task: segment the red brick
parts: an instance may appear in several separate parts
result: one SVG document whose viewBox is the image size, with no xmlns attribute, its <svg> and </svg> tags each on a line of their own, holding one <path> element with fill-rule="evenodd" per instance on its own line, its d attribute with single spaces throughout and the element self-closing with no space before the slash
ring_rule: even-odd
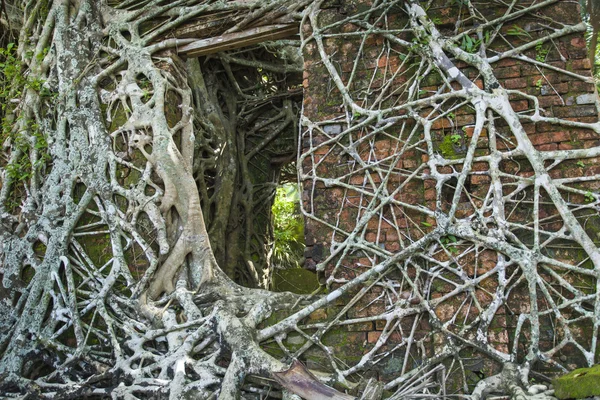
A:
<svg viewBox="0 0 600 400">
<path fill-rule="evenodd" d="M 570 43 L 573 47 L 580 48 L 584 48 L 586 47 L 586 43 L 585 39 L 581 36 L 574 37 L 576 38 L 571 39 Z"/>
<path fill-rule="evenodd" d="M 549 83 L 552 84 L 556 84 L 560 82 L 561 82 L 561 75 L 555 74 L 549 74 L 541 75 L 537 74 L 539 75 L 534 75 L 528 78 L 529 80 L 529 85 L 531 86 L 535 86 L 539 85 L 540 80 L 542 84 L 545 85 Z"/>
<path fill-rule="evenodd" d="M 527 134 L 531 134 L 535 132 L 535 124 L 533 123 L 523 123 L 522 126 L 524 130 Z"/>
<path fill-rule="evenodd" d="M 448 129 L 452 126 L 450 122 L 447 118 L 441 118 L 433 122 L 432 126 L 432 130 Z"/>
<path fill-rule="evenodd" d="M 551 108 L 555 117 L 580 117 L 597 116 L 598 112 L 595 105 L 581 105 L 579 106 L 574 105 L 563 107 L 559 106 Z"/>
<path fill-rule="evenodd" d="M 518 101 L 511 101 L 510 103 L 514 111 L 517 112 L 524 111 L 529 109 L 529 104 L 527 100 L 520 100 Z"/>
<path fill-rule="evenodd" d="M 556 129 L 557 125 L 549 123 L 543 122 L 539 122 L 535 123 L 536 128 L 536 132 L 540 133 L 545 132 L 551 131 L 555 129 Z"/>
<path fill-rule="evenodd" d="M 499 68 L 494 70 L 494 74 L 498 79 L 521 77 L 520 66 L 517 65 L 509 67 L 505 68 Z"/>
<path fill-rule="evenodd" d="M 569 118 L 564 118 L 567 120 L 576 122 L 589 123 L 595 123 L 598 121 L 598 117 L 596 116 L 589 116 L 589 117 Z"/>
<path fill-rule="evenodd" d="M 547 143 L 550 141 L 549 136 L 548 134 L 544 133 L 543 134 L 539 134 L 529 135 L 530 140 L 533 145 L 538 145 Z"/>
<path fill-rule="evenodd" d="M 527 80 L 524 78 L 519 78 L 515 79 L 511 79 L 503 81 L 503 86 L 508 89 L 515 89 L 524 88 L 528 86 L 527 84 Z"/>
<path fill-rule="evenodd" d="M 373 331 L 374 329 L 374 324 L 371 322 L 362 322 L 364 323 L 359 323 L 355 324 L 347 325 L 347 330 L 353 332 L 364 332 Z"/>
<path fill-rule="evenodd" d="M 387 56 L 383 56 L 378 59 L 378 64 L 377 62 L 378 67 L 382 68 L 386 66 L 388 61 L 388 60 Z"/>
<path fill-rule="evenodd" d="M 578 148 L 569 142 L 562 142 L 564 143 L 560 143 L 558 147 L 559 150 L 569 150 Z"/>
<path fill-rule="evenodd" d="M 574 60 L 571 63 L 571 67 L 575 70 L 579 70 L 583 69 L 584 70 L 591 69 L 591 63 L 588 57 L 582 59 Z"/>
<path fill-rule="evenodd" d="M 550 65 L 558 68 L 565 69 L 566 65 L 567 64 L 563 61 L 553 61 L 548 63 Z"/>
<path fill-rule="evenodd" d="M 475 115 L 471 114 L 469 115 L 460 115 L 456 116 L 455 121 L 456 126 L 461 126 L 475 123 Z"/>
<path fill-rule="evenodd" d="M 538 97 L 539 102 L 539 106 L 543 108 L 554 106 L 558 106 L 563 105 L 565 104 L 562 98 L 555 94 L 554 95 L 542 96 Z"/>
<path fill-rule="evenodd" d="M 406 169 L 414 170 L 416 168 L 420 165 L 420 162 L 413 160 L 408 159 L 403 161 L 403 164 Z"/>
<path fill-rule="evenodd" d="M 548 95 L 556 95 L 556 93 L 561 94 L 565 94 L 569 92 L 570 91 L 570 87 L 568 83 L 562 82 L 564 83 L 554 84 L 553 83 L 552 88 L 549 89 L 553 92 Z"/>
<path fill-rule="evenodd" d="M 426 189 L 424 193 L 425 200 L 429 201 L 431 200 L 435 200 L 436 198 L 436 189 L 432 188 L 433 189 Z"/>
<path fill-rule="evenodd" d="M 397 232 L 393 230 L 388 230 L 390 231 L 386 231 L 386 241 L 391 242 L 398 241 L 399 239 Z"/>
<path fill-rule="evenodd" d="M 572 91 L 577 92 L 591 93 L 594 92 L 594 84 L 592 83 L 577 81 L 570 83 L 570 87 Z"/>
<path fill-rule="evenodd" d="M 560 142 L 569 141 L 571 140 L 571 136 L 569 132 L 565 131 L 556 131 L 558 132 L 553 132 L 549 133 L 550 142 L 556 143 Z"/>
<path fill-rule="evenodd" d="M 386 242 L 385 245 L 385 249 L 388 251 L 392 252 L 396 252 L 400 250 L 400 243 L 398 242 Z"/>
<path fill-rule="evenodd" d="M 488 163 L 484 162 L 477 162 L 473 164 L 472 169 L 474 171 L 484 171 L 488 170 Z"/>
<path fill-rule="evenodd" d="M 475 128 L 474 126 L 468 126 L 464 128 L 463 127 L 466 136 L 469 138 L 472 138 Z M 479 137 L 487 137 L 488 135 L 487 130 L 486 128 L 482 128 Z"/>
<path fill-rule="evenodd" d="M 471 178 L 471 183 L 477 185 L 490 183 L 491 179 L 489 176 L 481 175 L 472 175 Z"/>
<path fill-rule="evenodd" d="M 558 149 L 558 145 L 556 143 L 552 143 L 550 144 L 544 144 L 537 146 L 536 147 L 537 150 L 544 151 L 551 151 L 556 150 Z"/>
<path fill-rule="evenodd" d="M 600 141 L 596 140 L 588 140 L 584 141 L 584 148 L 589 148 L 596 147 L 600 145 Z"/>
<path fill-rule="evenodd" d="M 495 64 L 498 65 L 500 67 L 512 66 L 517 64 L 517 60 L 509 58 L 507 58 L 505 59 L 500 60 Z"/>
</svg>

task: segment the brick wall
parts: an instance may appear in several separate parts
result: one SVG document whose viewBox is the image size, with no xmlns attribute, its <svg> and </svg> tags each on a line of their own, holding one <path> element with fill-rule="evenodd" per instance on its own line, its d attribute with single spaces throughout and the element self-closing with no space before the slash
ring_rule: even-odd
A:
<svg viewBox="0 0 600 400">
<path fill-rule="evenodd" d="M 457 177 L 451 177 L 439 188 L 430 176 L 428 151 L 420 125 L 403 111 L 386 117 L 397 117 L 397 123 L 360 125 L 365 117 L 347 109 L 313 41 L 304 47 L 304 115 L 309 121 L 303 133 L 303 207 L 310 217 L 306 219 L 306 268 L 318 271 L 329 288 L 335 288 L 376 264 L 391 257 L 436 228 L 437 220 L 431 215 L 405 205 L 413 204 L 448 213 L 453 205 Z M 348 325 L 349 341 L 362 344 L 342 352 L 356 360 L 374 348 L 382 334 L 391 336 L 376 352 L 380 355 L 395 347 L 399 349 L 368 368 L 368 372 L 389 381 L 421 363 L 424 355 L 432 357 L 449 342 L 433 325 L 445 324 L 455 334 L 476 320 L 492 302 L 499 285 L 496 272 L 475 284 L 473 295 L 463 294 L 451 297 L 419 315 L 402 318 L 393 329 L 381 318 Z M 403 59 L 405 48 L 385 40 L 384 35 L 351 35 L 360 29 L 348 21 L 325 33 L 348 33 L 347 37 L 325 37 L 324 48 L 344 84 L 353 79 L 348 92 L 362 106 L 388 107 L 403 104 L 409 95 L 407 84 L 417 67 Z M 493 64 L 494 74 L 504 88 L 523 92 L 511 94 L 511 106 L 517 113 L 530 114 L 536 98 L 543 110 L 542 116 L 590 123 L 598 121 L 598 104 L 594 84 L 566 73 L 507 57 Z M 484 275 L 498 266 L 498 252 L 475 246 L 451 235 L 423 251 L 433 262 L 402 262 L 382 279 L 363 289 L 366 294 L 343 317 L 354 319 L 386 314 L 406 294 L 415 290 L 405 283 L 433 265 L 445 263 L 471 279 Z M 420 109 L 420 116 L 432 118 L 431 135 L 435 152 L 446 161 L 436 172 L 450 176 L 460 171 L 474 130 L 475 114 L 471 106 L 458 104 L 436 120 L 434 108 Z M 498 352 L 516 355 L 518 361 L 523 359 L 529 333 L 524 332 L 515 340 L 520 315 L 530 311 L 530 294 L 526 283 L 515 279 L 513 288 L 491 322 L 487 339 Z M 536 149 L 546 151 L 590 148 L 600 145 L 600 135 L 589 129 L 523 120 L 522 125 Z M 583 33 L 574 33 L 525 51 L 526 55 L 577 75 L 592 76 Z M 491 49 L 500 52 L 535 39 L 540 16 L 560 16 L 562 23 L 579 23 L 578 3 L 563 1 L 515 20 L 501 28 L 511 42 L 492 42 Z M 481 210 L 490 188 L 489 163 L 475 161 L 457 205 L 456 218 L 465 220 Z M 565 161 L 555 168 L 548 159 L 551 178 L 568 178 L 600 174 L 599 158 Z M 436 1 L 427 12 L 442 33 L 451 34 L 463 12 L 455 2 Z M 511 197 L 519 178 L 533 175 L 532 167 L 524 156 L 501 161 L 499 169 L 507 175 L 502 181 L 505 195 Z M 466 348 L 461 352 L 470 386 L 476 382 L 480 372 L 490 374 L 502 366 L 497 357 L 484 361 L 479 351 Z M 509 223 L 533 224 L 532 192 L 525 188 L 520 199 L 512 198 L 506 211 Z M 321 12 L 320 23 L 341 21 L 370 7 L 366 2 L 349 2 L 343 5 L 333 4 Z M 446 297 L 455 288 L 453 275 L 433 277 L 431 270 L 427 272 L 427 292 L 429 301 Z M 408 19 L 401 8 L 389 10 L 384 20 L 376 11 L 371 19 L 376 26 L 390 30 L 403 30 Z M 540 318 L 540 346 L 543 350 L 555 348 L 559 336 L 550 312 Z M 578 247 L 548 245 L 543 254 L 572 264 L 586 261 Z M 551 232 L 557 232 L 564 226 L 554 206 L 542 200 L 539 211 L 541 228 Z M 555 351 L 554 357 L 567 369 L 586 364 L 583 354 L 569 345 Z M 498 151 L 515 150 L 516 141 L 504 120 L 496 120 Z M 433 71 L 422 77 L 418 88 L 421 99 L 436 93 L 443 82 Z M 487 128 L 482 129 L 474 156 L 484 157 L 491 154 Z M 476 70 L 457 60 L 456 65 L 481 89 L 484 83 Z M 373 191 L 387 190 L 397 202 L 373 206 Z M 572 324 L 582 343 L 590 340 L 589 320 Z M 507 10 L 497 6 L 484 8 L 483 12 L 489 20 L 501 15 Z M 368 247 L 344 246 L 351 234 L 367 241 Z M 327 311 L 332 317 L 359 291 L 355 291 Z M 586 205 L 585 193 L 568 193 L 570 203 Z M 592 281 L 573 275 L 571 284 L 594 287 Z M 600 187 L 596 181 L 582 183 L 578 188 L 593 191 Z M 515 228 L 514 232 L 527 247 L 528 232 Z M 406 352 L 405 338 L 414 337 L 416 349 Z M 559 371 L 550 364 L 538 365 L 538 369 L 548 372 Z M 508 262 L 505 275 L 517 274 L 517 267 Z M 396 34 L 410 43 L 414 37 L 407 31 Z M 551 305 L 539 303 L 540 311 L 549 310 Z M 313 32 L 307 24 L 303 32 L 307 37 Z M 552 274 L 540 269 L 541 280 Z M 344 135 L 342 147 L 334 139 Z M 597 217 L 591 216 L 590 223 L 598 223 Z M 405 360 L 408 353 L 415 354 L 413 359 Z M 379 166 L 378 173 L 368 166 Z M 327 178 L 337 179 L 333 184 Z"/>
</svg>

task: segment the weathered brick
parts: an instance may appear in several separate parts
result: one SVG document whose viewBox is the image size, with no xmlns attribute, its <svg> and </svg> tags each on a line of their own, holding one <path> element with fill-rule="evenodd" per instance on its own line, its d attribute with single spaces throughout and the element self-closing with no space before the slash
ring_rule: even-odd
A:
<svg viewBox="0 0 600 400">
<path fill-rule="evenodd" d="M 586 42 L 584 38 L 580 36 L 571 39 L 570 43 L 573 47 L 580 48 L 585 48 L 586 46 Z"/>
<path fill-rule="evenodd" d="M 513 59 L 503 59 L 493 65 L 495 74 L 506 88 L 519 90 L 537 97 L 544 116 L 554 116 L 580 122 L 596 122 L 594 84 Z M 391 252 L 399 249 L 399 236 L 408 234 L 415 240 L 435 227 L 436 220 L 394 205 L 397 226 L 393 227 L 376 217 L 369 222 L 366 239 L 373 243 L 377 242 Z M 591 130 L 575 129 L 560 125 L 545 123 L 533 123 L 522 120 L 523 128 L 537 149 L 544 150 L 584 148 L 600 145 L 600 136 Z M 380 54 L 383 39 L 381 35 L 373 35 L 366 43 L 351 91 L 356 92 L 368 87 L 374 97 L 380 94 L 376 89 L 384 83 L 382 69 L 396 66 L 400 60 L 392 51 L 389 58 Z M 326 192 L 321 183 L 319 198 L 327 200 L 317 206 L 316 215 L 350 231 L 358 215 L 358 206 L 365 207 L 370 199 L 365 197 L 362 202 L 357 194 L 344 199 L 340 191 Z M 491 344 L 501 351 L 508 352 L 510 326 L 514 327 L 519 314 L 528 310 L 529 298 L 525 287 L 520 286 L 513 289 L 510 300 L 510 317 L 502 308 L 494 318 L 488 338 Z M 552 47 L 547 58 L 552 65 L 589 76 L 591 65 L 585 54 L 586 50 L 581 34 L 574 34 L 564 40 L 559 39 L 555 41 L 562 55 L 572 58 L 565 62 L 560 59 L 557 51 Z M 316 73 L 317 63 L 305 72 L 303 84 L 306 90 L 304 103 L 306 115 L 315 120 L 333 115 L 340 116 L 344 110 L 333 107 L 324 107 L 325 99 L 329 98 L 324 89 L 311 84 L 325 78 L 323 69 Z M 473 110 L 468 107 L 460 107 L 452 119 L 442 118 L 436 121 L 432 133 L 439 143 L 457 127 L 464 127 L 466 141 L 472 137 L 474 126 Z M 397 197 L 398 200 L 435 209 L 435 180 L 425 178 L 416 185 L 410 182 Z M 487 163 L 475 163 L 468 181 L 475 206 L 480 207 L 489 187 L 490 177 L 485 173 L 489 167 Z M 398 133 L 398 128 L 386 129 L 386 140 L 377 140 L 372 150 L 368 145 L 358 149 L 363 160 L 390 157 L 398 141 L 388 138 Z M 466 258 L 459 261 L 462 268 L 471 276 L 480 275 L 496 267 L 495 252 L 481 251 L 475 263 L 475 249 L 469 262 Z M 402 170 L 414 170 L 429 160 L 424 145 L 397 160 L 389 159 L 388 164 Z M 351 61 L 360 44 L 348 38 L 334 57 L 346 80 L 354 65 Z M 600 173 L 599 161 L 586 160 L 586 168 L 576 168 L 566 162 L 548 172 L 554 177 L 576 176 Z M 384 320 L 347 326 L 348 331 L 367 332 L 360 339 L 373 344 L 386 324 Z M 576 5 L 561 2 L 539 11 L 549 16 L 565 14 L 565 18 L 580 21 Z M 370 259 L 362 256 L 348 261 L 341 276 L 350 279 L 370 265 Z M 368 296 L 349 315 L 373 315 L 390 305 L 381 300 L 362 310 L 374 297 Z M 543 206 L 539 217 L 549 219 L 542 224 L 542 229 L 556 231 L 563 226 L 553 218 L 557 211 Z M 313 248 L 317 243 L 326 246 L 331 237 L 324 237 L 318 224 L 307 225 L 307 230 L 320 231 L 306 234 L 312 238 Z M 533 105 L 533 101 L 511 94 L 511 105 L 516 112 L 528 111 Z M 446 302 L 435 310 L 442 319 L 453 315 L 462 302 Z M 512 169 L 504 163 L 501 170 L 529 178 L 533 173 L 525 161 Z M 428 96 L 439 89 L 440 79 L 432 74 L 423 80 L 421 89 L 426 91 Z M 494 287 L 486 286 L 486 291 L 474 287 L 474 294 L 483 307 L 490 302 Z M 331 177 L 337 167 L 335 157 L 323 159 L 316 157 L 324 162 L 319 172 Z M 473 208 L 464 196 L 459 200 L 457 218 L 473 214 Z M 458 61 L 457 66 L 467 76 L 481 86 L 477 71 Z M 489 154 L 486 130 L 478 142 L 476 155 Z M 517 142 L 504 122 L 496 119 L 498 132 L 515 143 Z M 435 5 L 448 9 L 440 24 L 445 24 L 455 17 L 443 0 L 436 0 Z M 386 189 L 392 191 L 401 183 L 406 182 L 407 177 L 393 176 Z M 527 217 L 525 207 L 520 207 L 511 215 L 513 221 L 520 222 Z M 362 186 L 366 172 L 349 177 L 349 183 Z M 400 73 L 395 80 L 394 89 L 405 83 L 410 75 Z M 392 96 L 383 106 L 403 104 L 404 99 Z M 471 319 L 479 313 L 478 309 L 465 307 L 458 317 L 464 316 L 467 309 Z M 387 20 L 401 28 L 405 22 L 404 15 Z M 304 53 L 318 59 L 313 44 L 309 43 Z M 339 212 L 339 204 L 344 200 L 354 212 L 344 209 Z M 583 196 L 574 196 L 568 200 L 586 204 Z M 499 140 L 499 150 L 515 147 Z M 524 27 L 530 16 L 514 22 Z M 452 167 L 440 168 L 440 173 L 453 173 Z M 342 31 L 355 31 L 357 26 L 343 26 Z M 518 45 L 529 41 L 507 37 Z M 442 207 L 447 211 L 452 206 L 446 198 Z M 428 335 L 430 327 L 420 328 L 423 336 Z M 386 206 L 386 217 L 389 221 L 394 217 Z M 447 255 L 436 256 L 442 261 L 450 261 Z M 408 329 L 411 321 L 407 319 L 402 325 Z M 536 50 L 532 49 L 527 54 L 535 58 Z M 317 151 L 323 156 L 328 152 L 323 148 Z M 434 352 L 434 346 L 431 342 L 428 351 Z M 423 111 L 423 118 L 433 110 Z M 302 202 L 308 207 L 308 201 L 303 197 Z M 367 182 L 365 187 L 372 191 L 371 185 Z M 335 212 L 332 203 L 339 203 Z M 439 297 L 440 293 L 433 293 L 432 298 Z M 505 193 L 513 189 L 508 184 Z M 462 170 L 460 164 L 453 167 Z M 424 176 L 430 171 L 422 170 Z M 451 324 L 449 330 L 457 328 Z M 378 182 L 379 177 L 371 175 Z M 458 88 L 456 81 L 452 86 Z"/>
<path fill-rule="evenodd" d="M 520 66 L 518 65 L 508 67 L 504 68 L 499 68 L 494 70 L 494 75 L 499 79 L 520 77 L 521 75 Z"/>
<path fill-rule="evenodd" d="M 551 151 L 556 150 L 558 149 L 558 145 L 556 143 L 553 143 L 549 144 L 544 144 L 536 146 L 537 149 L 541 151 Z"/>
<path fill-rule="evenodd" d="M 568 117 L 582 117 L 597 116 L 598 113 L 595 105 L 574 105 L 572 106 L 560 106 L 552 107 L 552 109 L 554 116 L 559 118 Z"/>
<path fill-rule="evenodd" d="M 489 176 L 483 175 L 472 175 L 471 178 L 471 183 L 477 185 L 490 183 L 491 182 L 491 178 Z"/>
<path fill-rule="evenodd" d="M 513 66 L 517 64 L 517 60 L 510 58 L 506 58 L 501 60 L 500 60 L 495 64 L 499 67 L 502 67 Z"/>
<path fill-rule="evenodd" d="M 514 79 L 509 79 L 504 81 L 503 84 L 507 89 L 517 89 L 524 88 L 528 86 L 527 81 L 525 78 L 518 78 Z"/>
<path fill-rule="evenodd" d="M 586 70 L 591 69 L 591 64 L 590 59 L 586 57 L 586 58 L 575 60 L 574 59 L 571 63 L 571 67 L 575 70 Z"/>
<path fill-rule="evenodd" d="M 529 104 L 527 100 L 521 100 L 517 101 L 512 101 L 510 102 L 512 109 L 516 112 L 524 111 L 528 109 L 529 109 Z"/>
<path fill-rule="evenodd" d="M 563 100 L 560 96 L 556 95 L 550 95 L 546 96 L 543 96 L 539 97 L 539 106 L 543 108 L 554 106 L 566 105 L 565 104 L 565 100 Z"/>
</svg>

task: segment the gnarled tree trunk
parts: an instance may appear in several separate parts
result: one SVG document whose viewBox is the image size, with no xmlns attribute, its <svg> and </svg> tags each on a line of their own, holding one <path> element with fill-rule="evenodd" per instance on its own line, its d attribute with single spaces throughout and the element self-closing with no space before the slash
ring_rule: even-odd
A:
<svg viewBox="0 0 600 400">
<path fill-rule="evenodd" d="M 583 24 L 559 24 L 544 16 L 539 26 L 547 35 L 536 38 L 516 30 L 526 43 L 500 51 L 490 44 L 511 35 L 501 27 L 553 3 L 506 5 L 506 14 L 489 22 L 470 0 L 452 3 L 467 13 L 472 26 L 438 27 L 418 1 L 373 1 L 367 7 L 316 1 L 242 1 L 238 2 L 57 0 L 18 2 L 5 0 L 3 26 L 19 29 L 18 46 L 8 46 L 10 35 L 5 35 L 3 92 L 3 150 L 0 202 L 3 300 L 0 306 L 0 374 L 2 393 L 53 398 L 109 397 L 118 398 L 288 398 L 292 397 L 348 399 L 360 394 L 370 369 L 394 354 L 404 354 L 398 376 L 381 385 L 369 382 L 362 398 L 379 398 L 385 389 L 391 398 L 445 395 L 444 382 L 450 371 L 466 375 L 461 356 L 467 348 L 509 365 L 503 373 L 478 385 L 474 397 L 502 389 L 523 397 L 530 366 L 542 361 L 563 368 L 554 358 L 566 344 L 578 346 L 590 364 L 595 361 L 600 308 L 598 282 L 600 251 L 581 211 L 598 210 L 597 188 L 584 186 L 598 180 L 598 174 L 557 180 L 547 171 L 564 161 L 599 157 L 599 147 L 544 152 L 534 147 L 522 124 L 535 121 L 599 133 L 599 124 L 544 116 L 535 96 L 501 88 L 492 64 L 510 57 L 589 83 L 590 78 L 523 55 L 540 44 L 584 30 Z M 269 207 L 281 160 L 293 158 L 298 148 L 297 129 L 299 68 L 298 42 L 279 41 L 236 52 L 185 59 L 177 52 L 197 40 L 188 33 L 204 29 L 210 36 L 281 24 L 302 25 L 301 46 L 316 55 L 327 83 L 341 95 L 340 115 L 327 122 L 302 118 L 305 142 L 300 177 L 308 186 L 341 189 L 344 207 L 353 206 L 347 190 L 367 199 L 351 230 L 306 208 L 306 217 L 333 231 L 331 253 L 318 268 L 329 269 L 327 295 L 311 297 L 246 288 L 231 280 L 262 288 L 268 279 Z M 332 61 L 338 48 L 327 40 L 358 36 L 365 44 L 375 35 L 387 52 L 380 62 L 391 68 L 393 57 L 413 72 L 395 93 L 396 73 L 382 75 L 378 88 L 356 89 L 351 84 L 361 56 L 340 67 Z M 518 284 L 525 284 L 531 292 L 530 308 L 517 325 L 516 345 L 527 321 L 530 329 L 525 355 L 497 350 L 488 340 L 492 320 Z M 473 115 L 471 135 L 459 135 L 466 152 L 450 157 L 436 146 L 430 132 L 435 121 L 455 118 L 454 111 L 465 105 Z M 334 332 L 348 335 L 373 322 L 385 326 L 374 343 L 345 343 L 364 350 L 349 366 L 338 360 Z M 401 210 L 410 233 L 396 221 L 390 224 L 399 234 L 398 249 L 390 252 L 364 235 L 370 219 L 389 220 L 388 209 Z M 482 275 L 471 276 L 455 265 L 473 249 L 495 252 L 497 263 Z M 430 181 L 435 194 L 433 209 L 399 198 L 410 180 Z M 589 265 L 553 260 L 544 249 L 554 240 L 571 242 Z M 352 307 L 365 301 L 373 288 L 382 289 L 389 304 L 375 315 L 350 317 Z M 455 330 L 462 306 L 443 322 L 435 311 L 452 298 L 471 304 L 478 314 Z M 561 328 L 561 343 L 540 349 L 539 319 L 550 314 Z M 489 190 L 481 200 L 466 183 L 476 162 L 488 163 Z M 364 142 L 374 150 L 377 134 L 396 142 L 395 154 L 384 160 L 359 155 Z M 336 149 L 350 170 L 338 176 L 324 175 L 320 164 L 331 152 L 326 146 Z M 294 360 L 317 350 L 329 374 L 319 377 Z M 554 205 L 561 229 L 546 231 L 539 212 L 541 198 Z M 413 337 L 420 318 L 430 321 L 429 343 L 444 342 L 434 355 L 423 349 L 427 341 Z M 346 258 L 361 253 L 373 264 L 352 275 L 337 274 L 346 268 Z M 503 161 L 526 160 L 532 169 L 527 177 L 502 170 Z M 396 164 L 408 149 L 423 152 L 423 162 L 397 170 Z M 531 202 L 532 221 L 513 221 L 508 216 L 523 201 Z M 581 320 L 591 321 L 593 332 L 585 345 L 578 344 L 574 327 Z M 421 89 L 423 80 L 435 72 L 442 82 L 434 94 Z M 501 148 L 497 121 L 505 123 L 514 147 Z M 456 213 L 460 198 L 467 197 L 477 211 L 466 217 Z M 531 113 L 514 111 L 512 95 L 530 100 Z M 583 276 L 594 282 L 592 290 L 578 288 L 570 275 Z M 387 27 L 388 17 L 402 14 L 406 22 L 401 29 Z M 485 130 L 490 135 L 486 155 L 475 151 Z M 438 278 L 452 288 L 435 297 L 432 285 Z M 333 135 L 323 127 L 330 122 L 345 126 Z M 506 194 L 501 186 L 509 178 L 517 189 Z M 495 300 L 479 305 L 481 290 Z M 492 295 L 485 286 L 487 277 L 496 281 Z M 322 10 L 340 10 L 337 21 Z M 460 62 L 473 70 L 469 76 L 457 67 Z M 408 333 L 401 323 L 411 318 L 414 322 Z M 519 232 L 527 232 L 534 239 L 519 241 Z M 540 311 L 537 295 L 551 306 Z M 417 349 L 423 360 L 408 364 Z M 313 142 L 313 133 L 328 136 Z M 468 391 L 466 377 L 460 391 Z"/>
</svg>

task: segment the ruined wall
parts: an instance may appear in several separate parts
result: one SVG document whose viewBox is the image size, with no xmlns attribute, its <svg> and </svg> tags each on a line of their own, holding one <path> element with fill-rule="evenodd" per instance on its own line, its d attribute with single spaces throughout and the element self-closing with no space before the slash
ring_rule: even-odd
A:
<svg viewBox="0 0 600 400">
<path fill-rule="evenodd" d="M 527 186 L 526 179 L 535 173 L 527 157 L 514 152 L 519 142 L 506 120 L 490 113 L 477 139 L 473 154 L 467 155 L 477 123 L 476 111 L 470 102 L 440 100 L 429 106 L 402 108 L 405 103 L 452 92 L 428 60 L 416 56 L 391 36 L 419 46 L 427 46 L 412 35 L 402 4 L 370 11 L 369 1 L 335 3 L 304 27 L 303 36 L 309 39 L 317 20 L 321 27 L 332 25 L 318 32 L 322 47 L 309 40 L 304 48 L 305 65 L 302 158 L 303 207 L 306 214 L 306 268 L 318 271 L 328 288 L 336 288 L 375 265 L 397 259 L 397 264 L 363 289 L 354 291 L 328 311 L 329 318 L 348 319 L 342 354 L 354 361 L 373 351 L 366 370 L 387 382 L 443 352 L 446 346 L 459 346 L 468 387 L 498 369 L 503 361 L 493 353 L 507 354 L 521 362 L 530 349 L 530 335 L 540 335 L 533 351 L 549 355 L 559 363 L 536 363 L 537 370 L 554 372 L 586 364 L 586 355 L 572 343 L 558 344 L 565 336 L 551 310 L 558 306 L 547 301 L 553 294 L 534 300 L 524 272 L 505 253 L 454 234 L 446 234 L 424 245 L 418 254 L 403 256 L 401 252 L 434 231 L 445 218 L 483 224 L 482 233 L 495 228 L 485 220 L 492 214 L 492 159 L 494 154 L 505 154 L 498 162 L 500 186 L 505 198 L 504 213 L 513 236 L 504 239 L 525 248 L 539 248 L 539 253 L 569 265 L 593 267 L 585 252 L 569 240 L 561 217 L 543 189 Z M 592 76 L 583 32 L 561 36 L 492 62 L 493 72 L 501 86 L 510 91 L 510 103 L 534 148 L 545 152 L 592 148 L 600 145 L 600 135 L 587 127 L 535 120 L 536 101 L 542 117 L 592 123 L 598 120 L 597 96 Z M 559 16 L 562 24 L 578 24 L 581 14 L 576 2 L 562 1 L 514 18 L 500 27 L 501 38 L 486 27 L 459 45 L 474 54 L 483 40 L 490 58 L 549 34 L 545 29 L 551 17 Z M 597 157 L 556 161 L 549 157 L 544 161 L 553 180 L 589 176 L 563 194 L 590 237 L 597 239 L 598 216 L 586 206 L 596 201 L 600 168 Z M 469 10 L 460 2 L 437 0 L 426 11 L 440 33 L 453 36 L 473 27 L 468 20 Z M 537 290 L 562 291 L 565 281 L 593 294 L 595 281 L 575 274 L 553 281 L 557 270 L 536 263 L 541 281 Z M 584 346 L 592 341 L 592 322 L 563 307 L 563 317 L 574 319 L 569 332 Z M 450 57 L 457 67 L 479 88 L 489 90 L 479 69 Z M 497 3 L 476 10 L 489 20 L 514 12 Z M 422 308 L 422 312 L 395 319 L 390 316 L 402 301 Z M 485 351 L 449 337 L 455 334 L 476 343 L 479 332 L 485 332 Z M 375 119 L 348 104 L 348 97 L 367 110 L 388 110 Z M 540 331 L 536 332 L 527 318 L 533 306 L 538 307 Z M 467 161 L 469 170 L 460 193 L 455 190 Z M 474 283 L 469 292 L 456 290 L 464 281 Z M 349 90 L 346 99 L 340 91 L 336 77 Z M 445 363 L 448 371 L 458 368 L 451 359 Z M 461 89 L 457 81 L 446 83 L 455 90 Z M 517 57 L 521 53 L 529 57 L 529 62 Z M 516 9 L 531 4 L 522 0 Z M 534 239 L 534 232 L 549 232 Z M 363 34 L 367 28 L 381 33 Z M 350 308 L 342 308 L 349 301 L 356 303 Z M 496 305 L 498 295 L 506 296 Z M 480 329 L 484 317 L 486 328 Z M 494 129 L 492 142 L 489 130 Z"/>
</svg>

